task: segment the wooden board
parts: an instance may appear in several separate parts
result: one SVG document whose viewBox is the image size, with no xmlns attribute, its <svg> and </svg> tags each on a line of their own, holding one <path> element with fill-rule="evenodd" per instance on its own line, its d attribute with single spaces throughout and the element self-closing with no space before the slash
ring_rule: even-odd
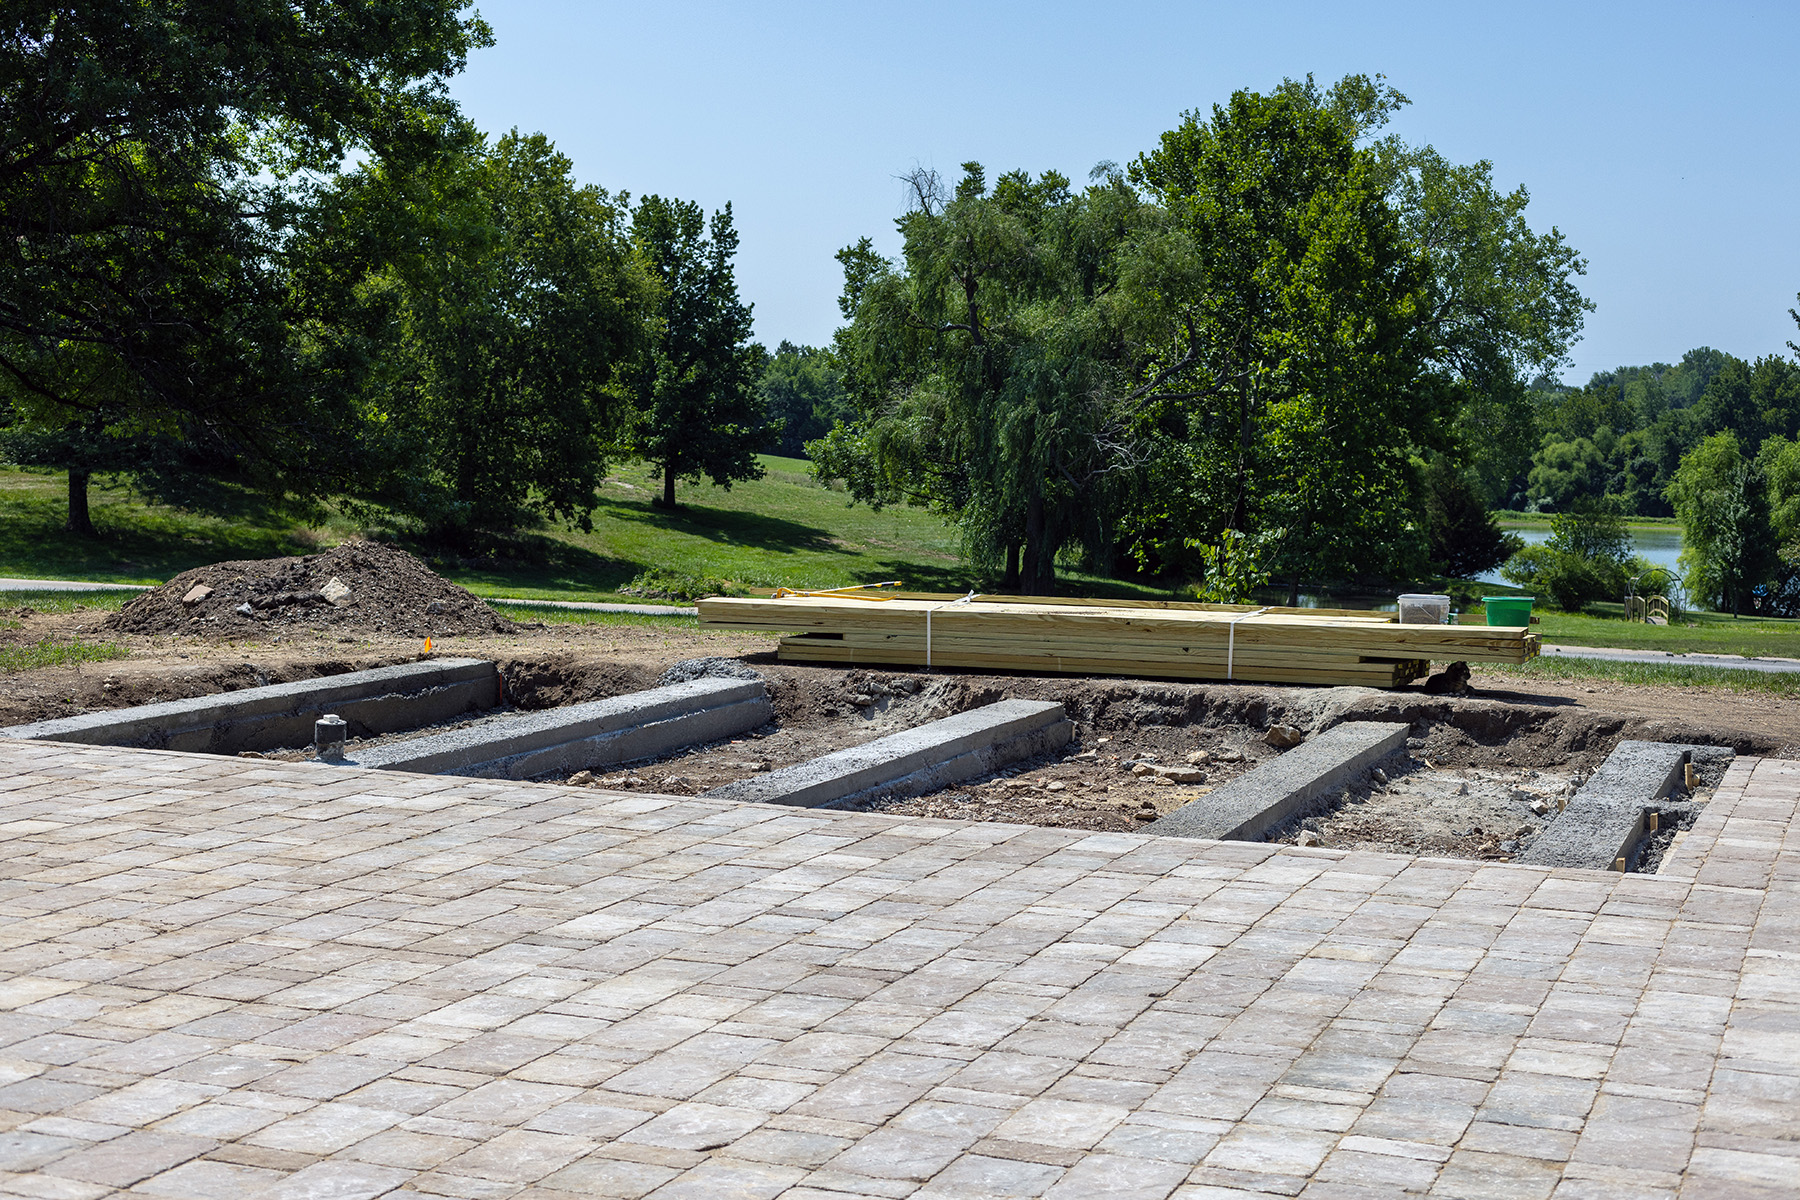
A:
<svg viewBox="0 0 1800 1200">
<path fill-rule="evenodd" d="M 1291 683 L 1395 687 L 1424 675 L 1431 660 L 1521 663 L 1537 654 L 1538 638 L 1525 627 L 1400 625 L 1390 613 L 1208 605 L 1165 601 L 1106 602 L 1071 598 L 965 597 L 885 592 L 852 597 L 715 598 L 699 601 L 701 625 L 789 634 L 779 642 L 783 660 L 857 665 L 962 667 L 975 669 Z"/>
<path fill-rule="evenodd" d="M 936 666 L 1057 673 L 1225 680 L 1229 678 L 1224 663 L 1145 661 L 1116 657 L 1099 658 L 1044 652 L 1030 655 L 1017 653 L 997 654 L 953 648 L 941 651 L 934 646 L 932 662 Z M 1292 662 L 1233 664 L 1229 676 L 1232 681 L 1394 687 L 1423 676 L 1429 665 L 1422 660 L 1349 662 L 1300 666 Z M 922 666 L 922 654 L 910 647 L 864 645 L 807 635 L 781 639 L 778 656 L 784 661 L 828 662 L 843 665 Z"/>
<path fill-rule="evenodd" d="M 1081 647 L 1126 652 L 1153 645 L 1193 648 L 1268 650 L 1303 654 L 1326 651 L 1357 657 L 1522 663 L 1536 655 L 1538 639 L 1524 627 L 1399 625 L 1385 615 L 1342 617 L 1314 613 L 1148 609 L 1085 605 L 938 603 L 901 599 L 875 601 L 814 597 L 792 597 L 775 600 L 709 598 L 698 605 L 703 626 L 794 633 L 862 633 L 924 637 L 928 626 L 933 645 L 966 636 L 989 642 L 1017 639 L 1024 644 L 1060 644 L 1064 638 L 1102 645 Z"/>
</svg>

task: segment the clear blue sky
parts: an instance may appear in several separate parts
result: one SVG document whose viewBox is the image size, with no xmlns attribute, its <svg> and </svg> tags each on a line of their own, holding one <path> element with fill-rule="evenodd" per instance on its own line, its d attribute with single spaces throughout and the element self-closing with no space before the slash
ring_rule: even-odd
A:
<svg viewBox="0 0 1800 1200">
<path fill-rule="evenodd" d="M 1081 182 L 1097 161 L 1129 162 L 1190 108 L 1208 108 L 1242 86 L 1264 91 L 1284 78 L 1381 72 L 1413 102 L 1390 128 L 1457 161 L 1492 160 L 1497 184 L 1529 187 L 1533 228 L 1559 227 L 1590 263 L 1582 291 L 1598 304 L 1563 376 L 1572 383 L 1618 365 L 1672 360 L 1701 344 L 1749 357 L 1778 352 L 1800 335 L 1787 313 L 1800 289 L 1800 114 L 1800 4 L 1484 4 L 871 3 L 811 4 L 611 3 L 492 0 L 481 8 L 499 43 L 477 54 L 452 89 L 482 129 L 542 131 L 573 159 L 582 182 L 733 207 L 742 240 L 737 278 L 762 340 L 825 343 L 838 323 L 836 250 L 866 234 L 890 254 L 905 194 L 896 177 L 920 164 L 952 176 L 970 158 L 998 171 L 1057 169 Z"/>
</svg>

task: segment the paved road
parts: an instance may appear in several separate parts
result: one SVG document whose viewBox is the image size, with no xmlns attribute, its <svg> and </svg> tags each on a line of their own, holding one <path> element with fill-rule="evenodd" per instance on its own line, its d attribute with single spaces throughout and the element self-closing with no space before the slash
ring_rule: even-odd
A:
<svg viewBox="0 0 1800 1200">
<path fill-rule="evenodd" d="M 13 578 L 0 578 L 0 591 L 93 591 L 148 590 L 150 585 L 142 585 Z"/>
<path fill-rule="evenodd" d="M 1699 666 L 1770 673 L 1800 673 L 1800 659 L 1748 657 L 1727 654 L 1677 653 L 1622 649 L 1552 646 L 1542 648 L 1543 657 L 1582 659 L 1598 661 L 1627 662 L 1681 666 Z"/>
</svg>

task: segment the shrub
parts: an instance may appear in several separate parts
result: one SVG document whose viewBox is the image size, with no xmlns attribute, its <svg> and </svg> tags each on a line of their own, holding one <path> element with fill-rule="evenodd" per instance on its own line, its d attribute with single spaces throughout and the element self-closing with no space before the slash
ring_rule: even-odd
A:
<svg viewBox="0 0 1800 1200">
<path fill-rule="evenodd" d="M 704 597 L 719 595 L 742 595 L 744 590 L 732 581 L 714 577 L 704 577 L 663 568 L 652 568 L 642 572 L 627 585 L 619 589 L 620 594 L 690 603 Z"/>
<path fill-rule="evenodd" d="M 1556 607 L 1571 613 L 1580 612 L 1586 605 L 1614 593 L 1615 580 L 1611 577 L 1617 570 L 1616 564 L 1606 564 L 1545 545 L 1527 546 L 1513 555 L 1502 568 L 1502 576 L 1513 584 L 1548 598 Z"/>
</svg>

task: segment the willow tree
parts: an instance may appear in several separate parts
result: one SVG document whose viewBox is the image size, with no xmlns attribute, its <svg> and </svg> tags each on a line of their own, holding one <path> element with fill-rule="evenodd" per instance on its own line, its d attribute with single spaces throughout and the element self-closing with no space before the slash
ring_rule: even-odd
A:
<svg viewBox="0 0 1800 1200">
<path fill-rule="evenodd" d="M 898 263 L 875 256 L 867 239 L 839 254 L 847 276 L 841 305 L 848 320 L 835 345 L 860 418 L 810 447 L 819 476 L 846 480 L 854 497 L 879 504 L 906 501 L 928 506 L 959 525 L 969 559 L 1033 595 L 1054 590 L 1056 556 L 1069 549 L 1104 563 L 1116 544 L 1116 524 L 1133 466 L 1129 403 L 1123 401 L 1132 368 L 1117 295 L 1118 250 L 1136 229 L 1142 205 L 1120 177 L 1111 176 L 1078 193 L 1061 174 L 1007 173 L 989 188 L 981 165 L 968 162 L 952 194 L 929 172 L 914 175 L 914 205 L 898 222 L 904 246 Z"/>
</svg>

